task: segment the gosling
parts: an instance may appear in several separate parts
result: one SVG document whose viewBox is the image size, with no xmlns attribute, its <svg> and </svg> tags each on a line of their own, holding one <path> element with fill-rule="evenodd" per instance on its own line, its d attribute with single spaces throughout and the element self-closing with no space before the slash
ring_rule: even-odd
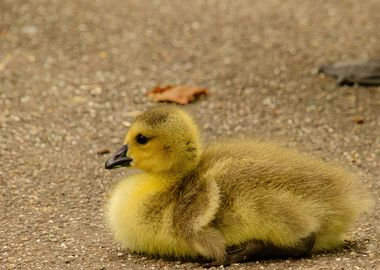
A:
<svg viewBox="0 0 380 270">
<path fill-rule="evenodd" d="M 115 237 L 124 247 L 134 252 L 166 257 L 201 259 L 210 262 L 204 266 L 216 266 L 264 258 L 301 257 L 315 252 L 332 250 L 340 246 L 346 233 L 360 213 L 367 209 L 370 203 L 368 194 L 353 175 L 340 168 L 270 143 L 252 140 L 229 140 L 202 148 L 198 128 L 187 113 L 173 106 L 162 106 L 149 110 L 137 117 L 127 133 L 123 147 L 106 162 L 106 169 L 128 167 L 139 168 L 142 172 L 131 175 L 119 182 L 111 194 L 107 207 L 108 222 Z"/>
</svg>

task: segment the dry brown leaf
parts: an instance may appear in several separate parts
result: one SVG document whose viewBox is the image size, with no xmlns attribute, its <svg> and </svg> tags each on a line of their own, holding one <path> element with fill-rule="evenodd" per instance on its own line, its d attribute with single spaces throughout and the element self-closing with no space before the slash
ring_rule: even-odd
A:
<svg viewBox="0 0 380 270">
<path fill-rule="evenodd" d="M 208 95 L 207 89 L 202 87 L 184 86 L 169 86 L 162 87 L 158 86 L 151 90 L 147 95 L 148 97 L 157 102 L 165 101 L 178 103 L 183 105 L 187 104 L 195 99 L 201 95 Z"/>
</svg>

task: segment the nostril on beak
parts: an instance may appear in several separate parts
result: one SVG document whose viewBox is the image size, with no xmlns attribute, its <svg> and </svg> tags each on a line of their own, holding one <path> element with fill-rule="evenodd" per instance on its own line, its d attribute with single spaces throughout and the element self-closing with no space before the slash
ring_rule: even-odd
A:
<svg viewBox="0 0 380 270">
<path fill-rule="evenodd" d="M 113 156 L 106 161 L 105 166 L 106 169 L 112 169 L 122 167 L 126 167 L 130 166 L 132 159 L 126 156 L 128 150 L 128 146 L 127 145 L 123 145 Z"/>
</svg>

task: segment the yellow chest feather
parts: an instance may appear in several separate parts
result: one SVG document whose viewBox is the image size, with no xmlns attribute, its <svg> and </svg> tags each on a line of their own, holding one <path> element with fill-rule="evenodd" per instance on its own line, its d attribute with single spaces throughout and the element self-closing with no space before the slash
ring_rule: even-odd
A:
<svg viewBox="0 0 380 270">
<path fill-rule="evenodd" d="M 124 247 L 128 248 L 134 251 L 145 252 L 166 255 L 176 255 L 178 256 L 191 255 L 189 247 L 174 235 L 172 229 L 172 219 L 173 205 L 171 204 L 164 209 L 160 219 L 153 219 L 146 220 L 145 209 L 149 204 L 150 208 L 154 203 L 153 196 L 165 190 L 166 186 L 164 181 L 149 174 L 141 174 L 137 175 L 133 175 L 121 181 L 116 187 L 111 195 L 108 205 L 108 220 L 112 230 L 115 234 L 115 238 L 122 243 Z"/>
</svg>

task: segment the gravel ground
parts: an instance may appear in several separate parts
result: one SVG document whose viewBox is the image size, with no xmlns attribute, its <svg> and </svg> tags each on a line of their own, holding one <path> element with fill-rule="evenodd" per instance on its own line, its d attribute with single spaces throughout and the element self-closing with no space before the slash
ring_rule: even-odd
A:
<svg viewBox="0 0 380 270">
<path fill-rule="evenodd" d="M 380 58 L 380 0 L 310 1 L 246 1 L 242 0 L 144 1 L 83 0 L 79 1 L 17 0 L 0 0 L 0 269 L 197 269 L 199 264 L 159 260 L 128 254 L 114 242 L 105 224 L 103 207 L 110 189 L 127 172 L 123 170 L 105 171 L 103 165 L 107 155 L 97 155 L 101 148 L 116 150 L 135 115 L 153 105 L 144 94 L 157 84 L 187 84 L 208 87 L 212 95 L 187 106 L 201 126 L 205 143 L 219 137 L 244 137 L 251 136 L 277 141 L 328 161 L 341 164 L 359 175 L 362 181 L 371 191 L 376 203 L 372 213 L 362 216 L 350 234 L 355 244 L 341 252 L 317 255 L 307 259 L 266 261 L 234 265 L 229 269 L 379 269 L 380 119 L 380 88 L 336 87 L 333 80 L 315 73 L 320 65 L 341 60 L 361 58 Z"/>
</svg>

